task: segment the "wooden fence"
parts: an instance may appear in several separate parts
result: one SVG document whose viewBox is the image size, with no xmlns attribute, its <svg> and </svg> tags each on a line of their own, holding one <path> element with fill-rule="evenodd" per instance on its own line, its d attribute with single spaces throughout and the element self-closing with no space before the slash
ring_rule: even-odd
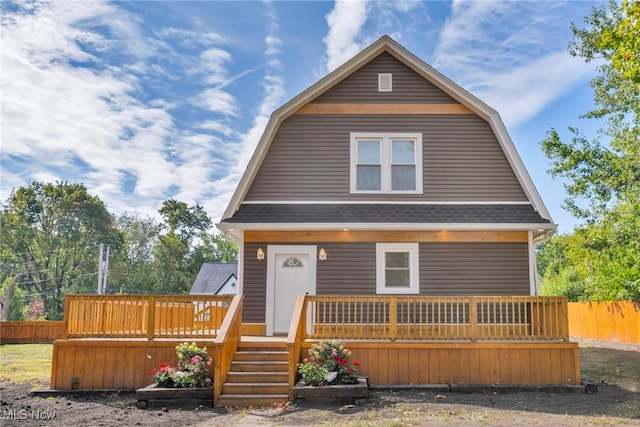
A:
<svg viewBox="0 0 640 427">
<path fill-rule="evenodd" d="M 567 301 L 565 297 L 494 297 L 488 296 L 474 297 L 368 296 L 306 296 L 302 316 L 306 324 L 302 331 L 305 339 L 325 339 L 338 337 L 342 339 L 428 340 L 451 341 L 455 340 L 476 341 L 502 341 L 525 340 L 568 341 Z"/>
<path fill-rule="evenodd" d="M 4 321 L 0 323 L 0 344 L 37 343 L 50 343 L 64 336 L 64 321 Z"/>
<path fill-rule="evenodd" d="M 66 338 L 178 338 L 182 339 L 195 338 L 215 338 L 232 300 L 233 296 L 200 295 L 67 295 L 65 301 L 65 321 Z"/>
<path fill-rule="evenodd" d="M 568 303 L 569 323 L 569 334 L 574 337 L 619 343 L 640 345 L 640 303 L 628 301 L 614 301 L 610 302 Z"/>
</svg>

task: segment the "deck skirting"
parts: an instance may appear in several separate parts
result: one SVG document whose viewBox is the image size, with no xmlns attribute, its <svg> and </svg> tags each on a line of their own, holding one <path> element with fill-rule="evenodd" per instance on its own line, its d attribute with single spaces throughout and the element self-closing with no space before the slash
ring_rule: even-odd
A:
<svg viewBox="0 0 640 427">
<path fill-rule="evenodd" d="M 351 361 L 360 361 L 360 375 L 369 376 L 369 385 L 412 385 L 445 384 L 468 385 L 580 385 L 578 344 L 569 342 L 405 342 L 355 341 L 341 340 L 352 352 Z M 85 390 L 110 389 L 133 390 L 149 385 L 152 381 L 149 371 L 157 368 L 160 362 L 176 362 L 175 348 L 177 340 L 134 340 L 102 339 L 80 340 L 55 340 L 54 345 L 50 389 L 55 390 L 71 390 L 72 378 L 78 378 L 78 388 Z M 193 340 L 200 346 L 207 347 L 209 354 L 213 355 L 214 344 L 212 340 Z M 313 342 L 304 341 L 299 358 L 305 358 Z"/>
<path fill-rule="evenodd" d="M 213 356 L 214 340 L 183 339 L 179 340 L 110 339 L 64 339 L 54 341 L 53 349 L 51 379 L 50 388 L 54 390 L 72 390 L 71 381 L 74 376 L 78 381 L 78 388 L 84 390 L 109 389 L 134 390 L 145 387 L 154 382 L 149 372 L 157 368 L 161 362 L 169 362 L 176 365 L 177 359 L 175 347 L 183 341 L 196 342 L 199 347 L 207 347 L 208 355 Z"/>
<path fill-rule="evenodd" d="M 538 342 L 534 343 L 510 342 L 456 342 L 405 342 L 355 341 L 341 340 L 352 353 L 350 360 L 360 362 L 360 375 L 369 376 L 369 385 L 427 385 L 432 384 L 483 385 L 580 385 L 579 354 L 578 344 L 569 342 Z M 301 359 L 308 356 L 308 350 L 314 343 L 306 342 L 302 344 Z"/>
</svg>

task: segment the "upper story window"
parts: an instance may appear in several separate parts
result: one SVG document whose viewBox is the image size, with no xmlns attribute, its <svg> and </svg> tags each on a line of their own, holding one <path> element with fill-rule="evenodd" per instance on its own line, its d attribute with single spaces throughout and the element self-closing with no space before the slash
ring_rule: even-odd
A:
<svg viewBox="0 0 640 427">
<path fill-rule="evenodd" d="M 350 139 L 351 149 L 351 193 L 422 193 L 422 135 L 418 133 L 351 133 Z"/>
</svg>

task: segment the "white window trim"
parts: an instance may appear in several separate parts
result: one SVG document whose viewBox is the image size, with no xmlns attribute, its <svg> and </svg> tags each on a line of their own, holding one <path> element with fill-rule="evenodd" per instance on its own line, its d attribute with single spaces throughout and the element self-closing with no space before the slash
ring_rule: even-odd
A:
<svg viewBox="0 0 640 427">
<path fill-rule="evenodd" d="M 381 133 L 368 133 L 352 132 L 350 135 L 350 193 L 365 194 L 423 194 L 423 170 L 422 147 L 422 133 L 416 133 L 389 132 Z M 410 139 L 415 140 L 415 172 L 416 190 L 391 190 L 391 139 Z M 382 141 L 381 146 L 381 190 L 357 190 L 357 141 L 360 139 L 378 139 Z"/>
<path fill-rule="evenodd" d="M 376 290 L 377 294 L 419 294 L 419 243 L 376 243 Z M 410 274 L 410 284 L 409 288 L 396 288 L 398 287 L 388 288 L 385 285 L 385 252 L 409 252 Z"/>
</svg>

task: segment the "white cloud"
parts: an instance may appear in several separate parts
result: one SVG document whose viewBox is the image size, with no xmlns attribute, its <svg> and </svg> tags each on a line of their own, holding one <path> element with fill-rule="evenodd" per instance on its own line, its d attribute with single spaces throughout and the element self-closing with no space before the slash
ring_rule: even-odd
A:
<svg viewBox="0 0 640 427">
<path fill-rule="evenodd" d="M 145 35 L 140 27 L 140 19 L 115 5 L 98 1 L 87 2 L 54 2 L 26 3 L 3 16 L 2 49 L 2 198 L 6 198 L 12 188 L 29 184 L 31 180 L 82 182 L 116 212 L 128 210 L 133 206 L 140 212 L 155 215 L 161 201 L 176 194 L 190 198 L 184 202 L 193 203 L 211 190 L 207 183 L 214 154 L 208 143 L 215 139 L 210 133 L 230 134 L 228 128 L 206 124 L 200 128 L 204 134 L 182 131 L 174 114 L 190 99 L 150 97 L 149 87 L 163 89 L 148 73 L 153 73 L 165 79 L 175 73 L 156 62 L 170 57 L 174 68 L 191 64 L 163 41 Z M 222 37 L 206 31 L 199 39 L 196 32 L 189 32 L 191 40 L 199 40 L 197 46 L 206 46 L 199 58 L 201 66 L 197 74 L 223 83 L 229 80 L 224 65 L 231 55 L 214 45 L 223 41 Z M 203 92 L 203 108 L 236 115 L 237 102 L 233 96 L 219 89 Z M 180 31 L 167 31 L 166 35 L 177 35 Z M 196 106 L 188 105 L 190 111 L 197 111 Z"/>
<path fill-rule="evenodd" d="M 203 91 L 194 99 L 194 103 L 199 106 L 205 108 L 211 112 L 219 113 L 226 116 L 234 116 L 238 114 L 238 110 L 237 101 L 234 96 L 227 92 L 217 88 L 210 88 Z"/>
<path fill-rule="evenodd" d="M 367 1 L 337 0 L 334 7 L 330 13 L 325 17 L 328 25 L 328 32 L 326 36 L 323 40 L 326 45 L 327 64 L 327 68 L 329 72 L 333 70 L 354 56 L 363 48 L 357 40 L 363 26 L 366 21 L 369 7 Z"/>
<path fill-rule="evenodd" d="M 593 67 L 569 56 L 566 49 L 569 32 L 569 22 L 565 17 L 575 15 L 577 19 L 584 14 L 585 6 L 564 2 L 502 2 L 486 1 L 472 2 L 456 0 L 452 3 L 451 14 L 443 26 L 434 54 L 433 65 L 445 74 L 500 112 L 508 125 L 515 126 L 533 117 L 552 102 L 576 85 L 585 82 L 593 71 Z M 558 19 L 559 15 L 566 19 Z"/>
<path fill-rule="evenodd" d="M 505 123 L 514 127 L 541 112 L 549 103 L 573 89 L 577 85 L 591 76 L 592 72 L 591 67 L 587 67 L 581 59 L 572 57 L 563 52 L 557 52 L 545 56 L 528 64 L 506 70 L 502 73 L 483 77 L 482 86 L 477 88 L 476 95 L 489 105 L 499 111 Z"/>
<path fill-rule="evenodd" d="M 209 48 L 203 52 L 200 56 L 197 67 L 199 73 L 207 73 L 206 82 L 210 84 L 218 84 L 226 80 L 227 71 L 225 67 L 225 63 L 231 60 L 231 56 L 229 52 L 219 48 Z"/>
<path fill-rule="evenodd" d="M 214 220 L 221 218 L 228 203 L 231 198 L 240 179 L 246 168 L 265 129 L 271 114 L 279 105 L 285 93 L 284 79 L 282 75 L 283 66 L 278 56 L 282 54 L 281 49 L 282 42 L 277 33 L 279 28 L 278 19 L 271 1 L 264 1 L 267 22 L 267 34 L 264 40 L 267 47 L 265 54 L 266 58 L 265 76 L 262 80 L 263 96 L 256 109 L 258 113 L 254 118 L 249 129 L 239 137 L 240 141 L 227 146 L 230 157 L 234 160 L 223 177 L 211 182 L 211 187 L 217 190 L 216 195 L 205 203 L 205 207 Z"/>
</svg>

